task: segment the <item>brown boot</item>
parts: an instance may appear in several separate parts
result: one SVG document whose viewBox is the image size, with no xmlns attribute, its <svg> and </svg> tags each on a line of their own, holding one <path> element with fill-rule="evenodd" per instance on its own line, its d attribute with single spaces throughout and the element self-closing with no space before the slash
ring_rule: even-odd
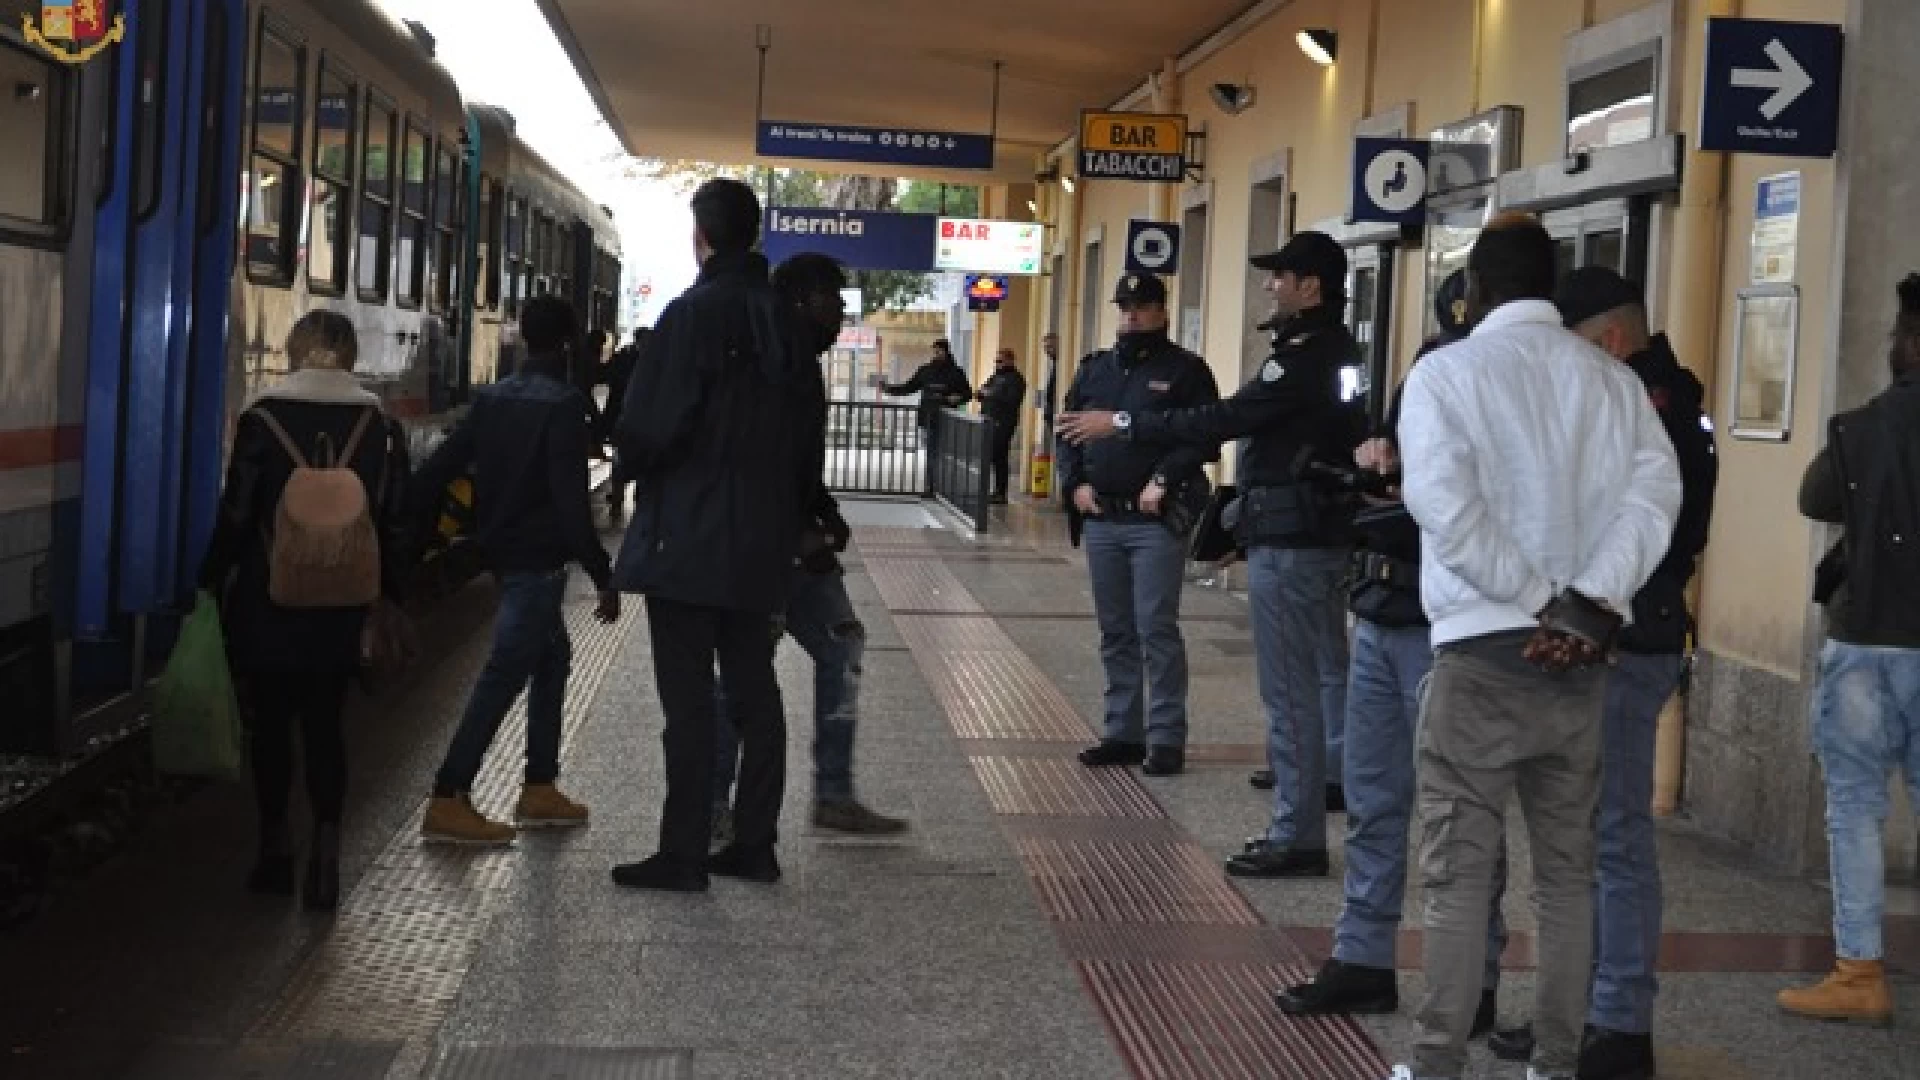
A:
<svg viewBox="0 0 1920 1080">
<path fill-rule="evenodd" d="M 1852 1022 L 1883 1026 L 1892 1022 L 1893 1006 L 1882 961 L 1838 959 L 1834 972 L 1818 985 L 1781 991 L 1778 996 L 1779 1005 L 1786 1011 L 1811 1018 Z"/>
</svg>

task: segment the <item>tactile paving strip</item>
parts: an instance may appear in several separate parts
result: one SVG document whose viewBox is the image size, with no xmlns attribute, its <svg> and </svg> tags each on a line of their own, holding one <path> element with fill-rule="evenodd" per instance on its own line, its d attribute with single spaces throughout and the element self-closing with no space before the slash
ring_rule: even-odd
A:
<svg viewBox="0 0 1920 1080">
<path fill-rule="evenodd" d="M 1231 1077 L 1252 1080 L 1380 1080 L 1390 1066 L 1352 1021 L 1340 1018 L 1293 1019 L 1282 1014 L 1272 1003 L 1273 987 L 1299 975 L 1282 969 L 1242 964 L 1089 961 L 1076 967 L 1139 1076 L 1156 1080 L 1214 1080 Z"/>
<path fill-rule="evenodd" d="M 971 652 L 936 654 L 915 648 L 915 656 L 937 700 L 945 707 L 954 730 L 962 739 L 1005 739 L 1087 742 L 1092 736 L 1091 728 L 1059 690 L 1023 653 Z"/>
<path fill-rule="evenodd" d="M 170 1045 L 152 1049 L 127 1071 L 114 1074 L 121 1080 L 364 1080 L 384 1076 L 400 1049 L 399 1043 L 367 1043 L 327 1040 L 295 1046 L 282 1045 L 202 1046 Z"/>
<path fill-rule="evenodd" d="M 528 1045 L 492 1046 L 461 1044 L 449 1048 L 432 1074 L 433 1080 L 687 1080 L 693 1076 L 692 1055 L 686 1051 L 615 1047 L 532 1046 Z"/>
<path fill-rule="evenodd" d="M 890 610 L 939 611 L 978 614 L 984 610 L 944 564 L 925 558 L 912 560 L 867 558 L 867 572 Z"/>
<path fill-rule="evenodd" d="M 994 652 L 1017 654 L 1021 652 L 1018 645 L 991 617 L 907 615 L 896 615 L 895 625 L 910 648 L 936 654 L 963 652 Z"/>
<path fill-rule="evenodd" d="M 1165 812 L 1130 771 L 1115 769 L 1090 770 L 1071 758 L 1018 758 L 976 755 L 970 759 L 996 813 L 1008 815 L 1038 815 L 1149 819 L 1164 819 Z"/>
<path fill-rule="evenodd" d="M 1258 925 L 1258 915 L 1225 879 L 1216 860 L 1200 847 L 1186 842 L 1133 842 L 1125 840 L 1071 840 L 1034 836 L 1017 837 L 1016 845 L 1050 915 L 1058 921 L 1143 924 L 1186 923 Z"/>
<path fill-rule="evenodd" d="M 399 831 L 340 908 L 331 935 L 302 964 L 276 1002 L 250 1033 L 250 1039 L 281 1040 L 333 1035 L 406 1041 L 432 1035 L 455 1000 L 483 935 L 514 876 L 516 862 L 510 850 L 470 851 L 422 844 L 414 828 Z M 563 752 L 575 743 L 600 686 L 630 628 L 639 623 L 637 605 L 616 625 L 602 625 L 593 618 L 591 598 L 577 597 L 569 601 L 566 620 L 574 643 L 574 661 L 566 698 Z M 525 697 L 503 723 L 475 786 L 474 801 L 485 813 L 509 813 L 522 776 L 525 740 Z"/>
</svg>

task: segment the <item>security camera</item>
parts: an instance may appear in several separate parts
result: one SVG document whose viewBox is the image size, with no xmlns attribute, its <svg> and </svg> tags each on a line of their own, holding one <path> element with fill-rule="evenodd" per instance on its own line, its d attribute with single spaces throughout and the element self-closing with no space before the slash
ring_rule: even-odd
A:
<svg viewBox="0 0 1920 1080">
<path fill-rule="evenodd" d="M 1228 83 L 1216 83 L 1211 86 L 1209 92 L 1214 103 L 1227 115 L 1236 115 L 1251 107 L 1256 100 L 1255 87 Z"/>
</svg>

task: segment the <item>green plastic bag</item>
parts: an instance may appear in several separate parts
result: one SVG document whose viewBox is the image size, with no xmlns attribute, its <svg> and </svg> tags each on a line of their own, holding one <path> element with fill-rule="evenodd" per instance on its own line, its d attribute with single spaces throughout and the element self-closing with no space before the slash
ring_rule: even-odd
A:
<svg viewBox="0 0 1920 1080">
<path fill-rule="evenodd" d="M 156 770 L 164 774 L 222 779 L 232 779 L 240 774 L 243 745 L 242 719 L 227 660 L 218 607 L 209 592 L 199 592 L 193 613 L 185 620 L 166 667 L 155 688 L 151 733 Z"/>
</svg>

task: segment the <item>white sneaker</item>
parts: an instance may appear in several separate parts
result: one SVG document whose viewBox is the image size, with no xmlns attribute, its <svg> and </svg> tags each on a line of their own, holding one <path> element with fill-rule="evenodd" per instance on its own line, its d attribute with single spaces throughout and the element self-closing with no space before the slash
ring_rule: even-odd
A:
<svg viewBox="0 0 1920 1080">
<path fill-rule="evenodd" d="M 1408 1064 L 1398 1064 L 1390 1076 L 1385 1080 L 1432 1080 L 1432 1078 L 1417 1077 Z"/>
<path fill-rule="evenodd" d="M 1574 1075 L 1570 1073 L 1560 1074 L 1551 1074 L 1542 1072 L 1530 1066 L 1527 1073 L 1528 1080 L 1575 1080 Z"/>
</svg>

